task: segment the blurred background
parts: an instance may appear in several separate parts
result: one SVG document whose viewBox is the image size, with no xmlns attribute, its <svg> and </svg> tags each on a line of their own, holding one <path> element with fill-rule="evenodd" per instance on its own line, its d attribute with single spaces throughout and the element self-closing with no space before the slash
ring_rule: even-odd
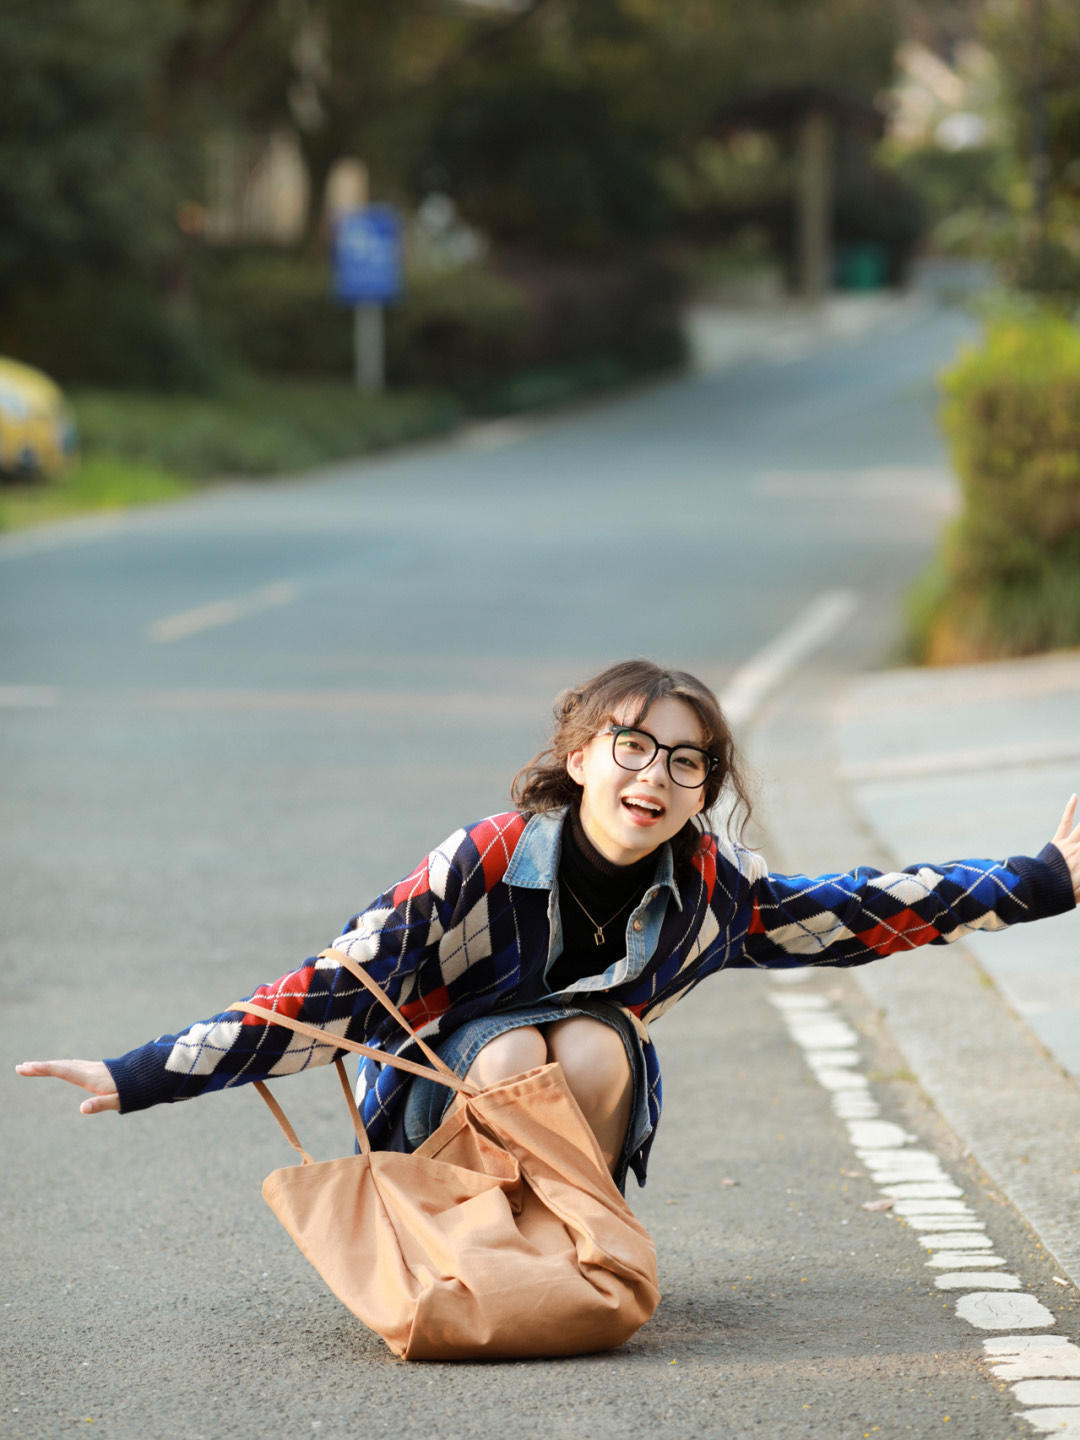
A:
<svg viewBox="0 0 1080 1440">
<path fill-rule="evenodd" d="M 686 365 L 704 314 L 820 304 L 827 295 L 897 291 L 932 278 L 941 292 L 978 289 L 991 329 L 980 369 L 951 376 L 948 424 L 959 472 L 988 502 L 965 536 L 962 575 L 936 576 L 925 604 L 936 610 L 947 584 L 979 587 L 990 551 L 1010 584 L 1065 544 L 1054 574 L 1079 569 L 1080 346 L 1072 323 L 1080 297 L 1080 10 L 1072 0 L 400 0 L 172 0 L 149 9 L 131 0 L 8 0 L 0 17 L 0 426 L 0 527 L 82 508 L 160 498 L 221 475 L 268 475 L 455 428 L 465 418 L 531 410 Z M 385 312 L 385 390 L 364 394 L 354 385 L 354 313 L 333 294 L 330 251 L 336 218 L 370 202 L 393 206 L 403 230 L 403 287 Z M 952 627 L 923 647 L 945 659 L 991 650 Z M 1073 619 L 1014 642 L 1022 649 L 1080 640 Z M 1030 392 L 1041 395 L 1047 433 L 1025 472 L 1016 457 L 1032 450 Z M 1080 590 L 1057 577 L 1049 611 L 1080 615 Z M 38 367 L 67 391 L 64 400 L 18 367 Z"/>
</svg>

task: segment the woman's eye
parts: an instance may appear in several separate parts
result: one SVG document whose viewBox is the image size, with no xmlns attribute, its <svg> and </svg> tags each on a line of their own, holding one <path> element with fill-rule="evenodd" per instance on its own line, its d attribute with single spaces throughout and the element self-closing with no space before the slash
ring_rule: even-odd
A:
<svg viewBox="0 0 1080 1440">
<path fill-rule="evenodd" d="M 703 758 L 694 755 L 678 754 L 672 758 L 675 765 L 689 774 L 699 774 L 705 769 Z"/>
</svg>

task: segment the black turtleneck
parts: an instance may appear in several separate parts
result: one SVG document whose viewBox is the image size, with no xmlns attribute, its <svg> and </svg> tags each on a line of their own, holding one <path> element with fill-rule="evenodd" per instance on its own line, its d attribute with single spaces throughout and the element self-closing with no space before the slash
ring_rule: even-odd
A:
<svg viewBox="0 0 1080 1440">
<path fill-rule="evenodd" d="M 656 861 L 655 853 L 627 866 L 616 865 L 597 851 L 584 832 L 577 807 L 572 807 L 564 824 L 558 878 L 563 950 L 547 978 L 552 991 L 557 991 L 579 979 L 600 974 L 626 954 L 626 922 L 654 877 Z M 603 944 L 596 944 L 597 925 L 603 929 Z"/>
</svg>

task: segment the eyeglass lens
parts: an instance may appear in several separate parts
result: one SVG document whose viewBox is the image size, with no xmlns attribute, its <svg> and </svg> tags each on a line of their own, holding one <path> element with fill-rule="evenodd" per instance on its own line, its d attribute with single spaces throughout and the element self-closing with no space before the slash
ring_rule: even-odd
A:
<svg viewBox="0 0 1080 1440">
<path fill-rule="evenodd" d="M 695 788 L 705 782 L 711 768 L 712 758 L 706 751 L 688 745 L 672 747 L 663 746 L 648 732 L 635 729 L 619 729 L 613 732 L 613 758 L 622 768 L 633 771 L 643 770 L 651 764 L 659 750 L 666 751 L 666 763 L 669 776 L 676 784 L 689 788 Z"/>
</svg>

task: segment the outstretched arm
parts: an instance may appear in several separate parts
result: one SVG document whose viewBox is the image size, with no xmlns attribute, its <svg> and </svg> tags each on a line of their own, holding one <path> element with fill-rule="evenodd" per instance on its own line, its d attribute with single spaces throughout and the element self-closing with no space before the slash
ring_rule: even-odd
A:
<svg viewBox="0 0 1080 1440">
<path fill-rule="evenodd" d="M 120 1111 L 120 1102 L 112 1076 L 103 1061 L 65 1060 L 24 1062 L 16 1066 L 16 1073 L 26 1077 L 51 1077 L 61 1079 L 88 1091 L 91 1097 L 82 1101 L 80 1108 L 83 1114 L 95 1114 L 107 1111 Z"/>
<path fill-rule="evenodd" d="M 526 822 L 518 812 L 505 812 L 458 831 L 424 859 L 408 876 L 351 919 L 336 944 L 364 966 L 396 1001 L 408 981 L 407 999 L 417 1026 L 441 1015 L 453 1002 L 452 990 L 467 995 L 473 982 L 459 965 L 448 978 L 443 971 L 438 942 L 451 930 L 459 929 L 463 939 L 454 942 L 451 964 L 464 952 L 465 927 L 483 902 L 487 918 L 486 896 L 500 880 Z M 289 1029 L 229 1009 L 174 1035 L 162 1035 L 125 1055 L 107 1061 L 55 1060 L 26 1062 L 15 1067 L 20 1076 L 58 1078 L 90 1092 L 80 1107 L 85 1114 L 142 1109 L 273 1075 L 283 1075 L 331 1061 L 334 1045 L 298 1041 Z M 340 1027 L 344 1037 L 370 1043 L 383 1011 L 364 988 L 343 972 L 330 950 L 254 993 L 259 1006 L 320 1027 Z"/>
<path fill-rule="evenodd" d="M 903 870 L 885 873 L 864 866 L 841 875 L 762 875 L 753 881 L 750 894 L 752 913 L 739 963 L 749 966 L 857 965 L 928 944 L 947 944 L 975 931 L 991 931 L 1073 910 L 1080 899 L 1080 803 L 1074 794 L 1066 805 L 1053 840 L 1036 857 L 1016 856 L 1003 860 L 970 859 L 912 865 Z"/>
<path fill-rule="evenodd" d="M 1053 837 L 1053 842 L 1064 858 L 1069 870 L 1076 899 L 1080 904 L 1080 824 L 1076 823 L 1078 803 L 1078 796 L 1073 793 L 1067 804 L 1057 831 Z"/>
</svg>

